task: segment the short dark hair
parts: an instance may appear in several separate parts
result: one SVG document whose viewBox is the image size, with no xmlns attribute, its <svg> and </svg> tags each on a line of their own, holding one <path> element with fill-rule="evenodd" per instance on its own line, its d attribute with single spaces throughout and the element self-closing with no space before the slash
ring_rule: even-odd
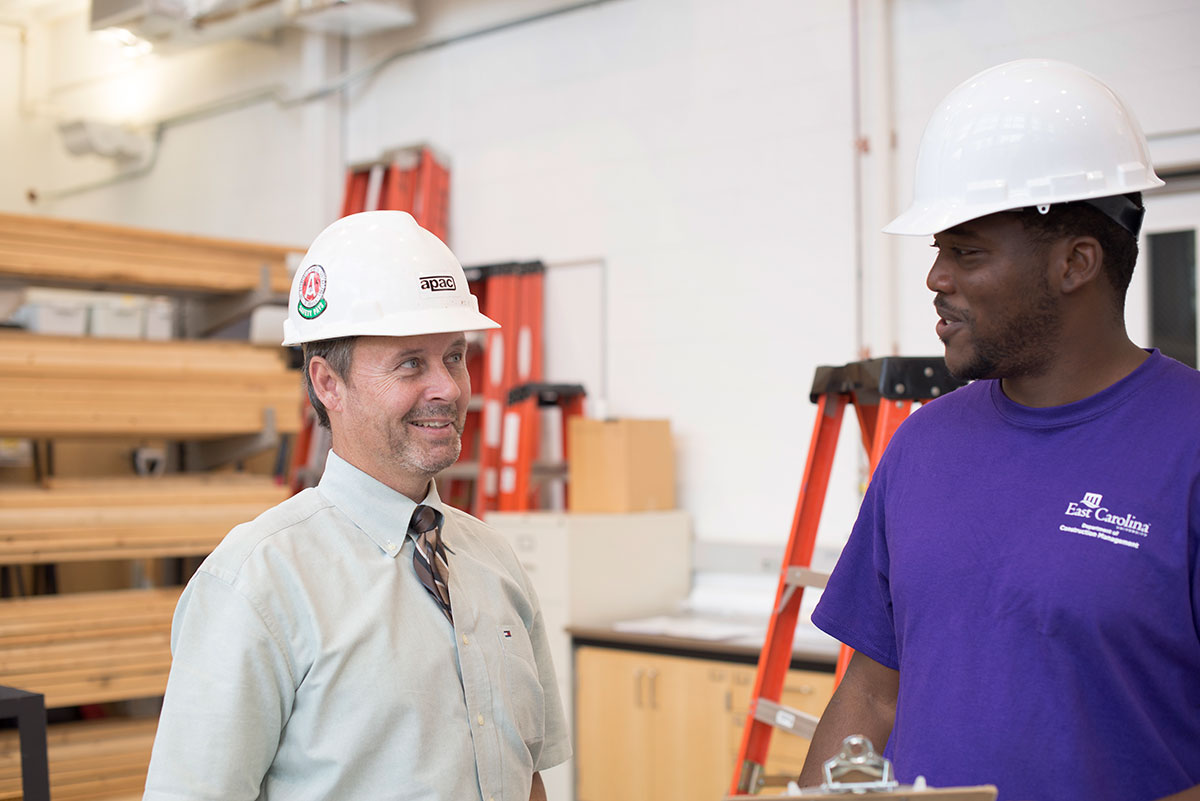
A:
<svg viewBox="0 0 1200 801">
<path fill-rule="evenodd" d="M 1037 241 L 1048 244 L 1059 239 L 1072 236 L 1092 236 L 1099 242 L 1103 251 L 1103 269 L 1114 290 L 1117 312 L 1123 312 L 1127 290 L 1131 280 L 1138 254 L 1138 237 L 1086 201 L 1052 204 L 1045 215 L 1033 208 L 1025 209 L 1019 217 Z M 1141 192 L 1135 192 L 1124 196 L 1138 208 L 1143 208 Z"/>
<path fill-rule="evenodd" d="M 327 429 L 330 425 L 327 410 L 317 396 L 311 381 L 309 369 L 312 358 L 320 357 L 326 361 L 335 374 L 348 383 L 357 336 L 339 338 L 303 343 L 303 384 L 313 408 L 317 415 L 319 424 Z"/>
</svg>

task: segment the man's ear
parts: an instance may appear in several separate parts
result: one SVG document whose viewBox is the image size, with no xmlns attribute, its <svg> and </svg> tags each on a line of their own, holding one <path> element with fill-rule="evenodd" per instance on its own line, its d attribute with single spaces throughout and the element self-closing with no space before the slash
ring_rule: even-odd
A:
<svg viewBox="0 0 1200 801">
<path fill-rule="evenodd" d="M 309 377 L 315 393 L 328 412 L 341 412 L 345 397 L 345 382 L 331 367 L 323 357 L 313 356 L 308 363 Z"/>
<path fill-rule="evenodd" d="M 1056 265 L 1060 290 L 1064 294 L 1074 293 L 1087 285 L 1100 280 L 1103 267 L 1103 248 L 1095 237 L 1087 236 L 1074 236 L 1062 241 L 1060 245 L 1061 249 L 1057 254 L 1059 259 Z"/>
</svg>

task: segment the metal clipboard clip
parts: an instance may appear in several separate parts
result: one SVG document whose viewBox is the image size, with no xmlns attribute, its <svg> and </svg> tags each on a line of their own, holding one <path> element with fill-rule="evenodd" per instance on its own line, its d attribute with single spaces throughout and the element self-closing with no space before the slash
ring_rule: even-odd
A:
<svg viewBox="0 0 1200 801">
<path fill-rule="evenodd" d="M 998 792 L 996 786 L 986 785 L 971 787 L 933 788 L 927 786 L 923 777 L 918 776 L 912 785 L 902 785 L 895 779 L 891 763 L 876 752 L 870 740 L 863 735 L 852 735 L 844 739 L 841 751 L 823 764 L 824 783 L 820 787 L 799 790 L 799 798 L 845 798 L 849 796 L 864 796 L 876 801 L 891 799 L 898 801 L 917 801 L 921 799 L 938 799 L 942 801 L 995 801 Z M 797 796 L 778 796 L 789 799 Z M 768 801 L 760 796 L 760 801 Z"/>
<path fill-rule="evenodd" d="M 820 789 L 826 793 L 843 793 L 860 794 L 893 791 L 899 788 L 899 783 L 893 778 L 892 763 L 877 753 L 871 741 L 863 735 L 851 735 L 844 739 L 841 752 L 823 763 L 824 782 Z"/>
<path fill-rule="evenodd" d="M 993 785 L 935 788 L 927 786 L 923 777 L 918 776 L 912 785 L 901 785 L 894 777 L 891 762 L 876 753 L 870 740 L 863 735 L 852 735 L 844 739 L 841 751 L 823 764 L 824 783 L 818 787 L 800 788 L 789 782 L 789 795 L 727 795 L 723 801 L 793 801 L 798 798 L 841 798 L 862 796 L 871 801 L 923 801 L 927 799 L 941 801 L 995 801 L 999 790 Z"/>
</svg>

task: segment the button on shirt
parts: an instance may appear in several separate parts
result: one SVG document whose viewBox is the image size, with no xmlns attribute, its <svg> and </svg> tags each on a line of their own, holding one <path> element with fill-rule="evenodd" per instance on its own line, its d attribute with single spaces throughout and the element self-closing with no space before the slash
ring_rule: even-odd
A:
<svg viewBox="0 0 1200 801">
<path fill-rule="evenodd" d="M 233 530 L 203 564 L 181 596 L 172 628 L 173 661 L 144 796 L 147 801 L 190 799 L 373 799 L 528 801 L 532 773 L 559 764 L 571 755 L 540 608 L 528 578 L 507 543 L 483 522 L 441 503 L 433 483 L 424 502 L 445 514 L 442 536 L 449 550 L 453 627 L 415 575 L 412 564 L 413 541 L 405 534 L 415 503 L 330 453 L 322 482 Z"/>
</svg>

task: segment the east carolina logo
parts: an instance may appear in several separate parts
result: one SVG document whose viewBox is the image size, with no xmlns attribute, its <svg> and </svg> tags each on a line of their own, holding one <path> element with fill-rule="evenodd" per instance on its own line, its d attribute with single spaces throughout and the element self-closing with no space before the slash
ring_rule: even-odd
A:
<svg viewBox="0 0 1200 801">
<path fill-rule="evenodd" d="M 1070 502 L 1064 513 L 1071 517 L 1087 519 L 1106 524 L 1124 532 L 1145 536 L 1149 534 L 1151 524 L 1140 520 L 1132 513 L 1118 514 L 1111 511 L 1108 507 L 1103 505 L 1103 495 L 1098 493 L 1086 492 L 1080 502 Z"/>
<path fill-rule="evenodd" d="M 439 275 L 437 276 L 426 276 L 420 278 L 420 289 L 434 291 L 452 291 L 456 289 L 454 277 L 449 275 Z"/>
<path fill-rule="evenodd" d="M 321 314 L 328 307 L 324 296 L 327 284 L 326 275 L 321 265 L 313 264 L 308 267 L 301 276 L 299 287 L 299 301 L 297 307 L 299 314 L 306 319 L 311 319 Z"/>
</svg>

